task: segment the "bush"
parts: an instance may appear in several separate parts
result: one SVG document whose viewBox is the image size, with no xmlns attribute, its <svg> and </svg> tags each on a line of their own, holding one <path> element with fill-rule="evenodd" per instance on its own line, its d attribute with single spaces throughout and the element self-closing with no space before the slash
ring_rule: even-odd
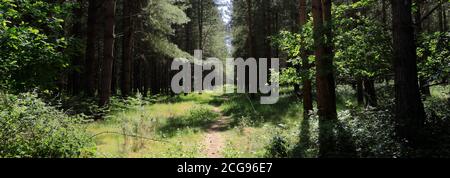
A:
<svg viewBox="0 0 450 178">
<path fill-rule="evenodd" d="M 420 150 L 416 151 L 416 155 L 423 157 L 442 157 L 446 158 L 450 157 L 450 102 L 448 102 L 448 98 L 430 98 L 424 102 L 427 114 L 427 118 L 425 124 L 424 137 L 426 138 L 425 140 L 424 147 Z"/>
<path fill-rule="evenodd" d="M 195 107 L 189 111 L 189 115 L 180 117 L 171 117 L 167 119 L 167 123 L 163 126 L 159 128 L 159 129 L 163 135 L 164 136 L 173 136 L 178 132 L 187 129 L 192 129 L 195 131 L 199 131 L 199 129 L 206 129 L 208 126 L 219 118 L 220 114 L 214 112 L 207 108 L 203 107 Z"/>
<path fill-rule="evenodd" d="M 186 119 L 186 125 L 203 125 L 200 123 L 209 123 L 215 121 L 219 116 L 219 114 L 214 112 L 207 108 L 203 107 L 197 107 L 199 108 L 195 108 L 189 111 L 189 115 Z"/>
<path fill-rule="evenodd" d="M 337 151 L 336 156 L 345 157 L 360 157 L 364 158 L 371 157 L 401 157 L 401 145 L 395 137 L 395 126 L 393 122 L 393 116 L 389 110 L 356 109 L 344 110 L 338 113 L 338 120 L 334 125 L 332 129 L 334 134 L 333 136 L 336 140 Z M 294 153 L 292 154 L 310 157 L 317 157 L 319 152 L 319 120 L 318 115 L 314 112 L 307 124 L 309 129 L 309 142 L 308 147 L 300 147 L 304 150 L 294 150 L 301 153 Z"/>
<path fill-rule="evenodd" d="M 94 151 L 94 144 L 81 125 L 82 119 L 78 117 L 71 117 L 53 107 L 46 105 L 44 102 L 37 98 L 36 94 L 27 93 L 18 95 L 0 94 L 0 157 L 35 158 L 57 158 L 80 157 L 88 157 L 93 155 Z"/>
<path fill-rule="evenodd" d="M 267 150 L 265 157 L 270 158 L 287 158 L 288 156 L 289 144 L 286 138 L 277 134 L 271 139 L 271 140 L 269 145 L 266 148 L 266 152 Z"/>
</svg>

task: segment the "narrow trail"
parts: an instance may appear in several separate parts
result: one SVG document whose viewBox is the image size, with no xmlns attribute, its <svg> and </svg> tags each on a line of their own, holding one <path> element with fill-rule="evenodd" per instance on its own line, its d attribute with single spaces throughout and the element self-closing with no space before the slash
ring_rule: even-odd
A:
<svg viewBox="0 0 450 178">
<path fill-rule="evenodd" d="M 225 141 L 223 137 L 221 132 L 226 130 L 228 127 L 230 118 L 223 116 L 223 115 L 219 107 L 215 107 L 214 106 L 213 111 L 220 114 L 219 119 L 213 123 L 208 127 L 206 131 L 206 135 L 204 139 L 204 143 L 205 147 L 204 153 L 207 157 L 208 158 L 221 158 L 223 157 L 222 152 L 225 146 Z"/>
</svg>

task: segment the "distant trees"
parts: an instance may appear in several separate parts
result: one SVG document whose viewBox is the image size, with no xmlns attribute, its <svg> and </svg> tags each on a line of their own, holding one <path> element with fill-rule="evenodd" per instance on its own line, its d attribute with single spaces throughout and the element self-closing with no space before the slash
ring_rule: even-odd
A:
<svg viewBox="0 0 450 178">
<path fill-rule="evenodd" d="M 143 94 L 171 94 L 170 87 L 171 74 L 170 65 L 173 58 L 182 57 L 191 59 L 195 48 L 200 48 L 204 50 L 204 56 L 211 56 L 225 58 L 228 54 L 224 43 L 226 33 L 216 5 L 213 1 L 191 0 L 176 1 L 168 0 L 144 0 L 64 1 L 40 0 L 38 1 L 2 1 L 0 7 L 2 12 L 9 12 L 0 16 L 1 45 L 0 86 L 19 91 L 25 91 L 38 87 L 43 90 L 47 89 L 76 96 L 83 96 L 96 99 L 100 106 L 106 106 L 111 96 L 120 92 L 124 98 L 138 92 L 146 92 Z"/>
<path fill-rule="evenodd" d="M 304 24 L 303 1 L 299 1 L 300 6 L 299 23 L 303 30 L 291 32 L 284 30 L 274 37 L 277 46 L 287 54 L 288 62 L 295 64 L 284 69 L 280 76 L 283 84 L 298 84 L 300 80 L 303 88 L 304 106 L 305 110 L 311 106 L 308 100 L 308 76 L 302 75 L 304 71 L 308 71 L 308 62 L 315 60 L 317 67 L 313 70 L 316 74 L 316 80 L 311 84 L 316 86 L 318 110 L 322 123 L 330 122 L 330 124 L 321 124 L 321 156 L 328 156 L 333 155 L 336 140 L 334 140 L 331 130 L 335 128 L 332 121 L 336 120 L 335 89 L 334 77 L 338 78 L 338 84 L 346 84 L 354 86 L 357 95 L 355 99 L 360 105 L 372 106 L 369 108 L 378 108 L 379 102 L 377 91 L 380 87 L 378 83 L 385 80 L 389 82 L 393 78 L 395 82 L 395 112 L 399 138 L 406 141 L 413 147 L 418 145 L 425 118 L 421 96 L 418 88 L 422 88 L 422 94 L 429 94 L 427 87 L 434 84 L 440 84 L 448 82 L 448 67 L 444 67 L 448 57 L 448 49 L 444 44 L 449 41 L 448 32 L 440 33 L 443 25 L 438 22 L 445 16 L 443 12 L 439 11 L 440 6 L 446 6 L 446 3 L 438 2 L 418 1 L 413 9 L 411 0 L 399 7 L 399 3 L 384 1 L 379 2 L 359 0 L 343 1 L 336 2 L 332 12 L 328 10 L 330 2 L 321 0 L 312 2 L 314 35 L 309 34 L 308 28 L 311 28 L 311 24 Z M 417 35 L 420 45 L 416 50 L 414 38 L 414 27 L 417 32 L 423 32 Z M 305 49 L 311 48 L 311 43 L 314 43 L 315 59 Z M 431 33 L 426 34 L 422 28 L 422 24 L 427 24 L 428 29 Z M 389 24 L 393 24 L 392 37 L 389 32 Z M 435 29 L 430 31 L 431 24 L 437 24 Z M 388 7 L 392 7 L 392 14 L 387 13 Z M 417 64 L 417 54 L 422 59 Z M 298 64 L 302 66 L 302 71 L 298 69 Z M 413 11 L 415 15 L 414 22 L 412 16 Z M 331 22 L 331 16 L 335 19 Z M 394 44 L 390 43 L 393 38 Z M 420 82 L 417 76 L 421 77 Z M 381 11 L 381 16 L 377 15 Z M 388 20 L 392 19 L 392 23 Z"/>
</svg>

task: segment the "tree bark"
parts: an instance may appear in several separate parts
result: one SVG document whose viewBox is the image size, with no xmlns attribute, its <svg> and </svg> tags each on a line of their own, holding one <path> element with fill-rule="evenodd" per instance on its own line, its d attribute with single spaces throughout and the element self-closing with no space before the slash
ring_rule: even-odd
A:
<svg viewBox="0 0 450 178">
<path fill-rule="evenodd" d="M 416 47 L 414 39 L 414 32 L 412 18 L 412 4 L 411 0 L 405 0 L 399 1 L 395 0 L 391 0 L 393 18 L 393 31 L 394 61 L 395 83 L 396 122 L 397 120 L 396 128 L 399 137 L 408 141 L 408 145 L 414 148 L 420 146 L 421 139 L 420 134 L 424 126 L 424 122 L 425 114 L 423 104 L 421 100 L 418 83 L 417 70 L 417 64 Z"/>
<path fill-rule="evenodd" d="M 367 79 L 365 80 L 364 81 L 364 87 L 366 100 L 366 104 L 367 106 L 376 107 L 378 106 L 378 102 L 376 92 L 375 85 L 375 81 L 372 79 Z"/>
<path fill-rule="evenodd" d="M 333 72 L 333 57 L 332 42 L 331 0 L 313 0 L 312 3 L 314 30 L 314 38 L 316 50 L 315 49 L 316 63 L 316 69 L 317 97 L 319 121 L 319 153 L 320 157 L 330 157 L 336 155 L 336 140 L 334 130 L 337 119 L 335 88 L 335 82 Z"/>
<path fill-rule="evenodd" d="M 194 45 L 192 43 L 192 30 L 193 26 L 191 21 L 185 25 L 185 51 L 188 53 L 193 55 L 194 51 L 193 48 Z M 186 10 L 186 14 L 189 18 L 193 18 L 192 15 L 192 10 L 193 9 L 189 8 Z"/>
<path fill-rule="evenodd" d="M 439 31 L 443 32 L 445 31 L 444 22 L 444 13 L 443 4 L 443 0 L 439 0 L 439 6 L 438 10 L 439 16 L 438 14 L 439 27 Z"/>
<path fill-rule="evenodd" d="M 81 53 L 76 53 L 72 58 L 72 65 L 74 68 L 70 77 L 70 82 L 72 93 L 73 95 L 77 95 L 80 94 L 81 90 L 81 69 L 83 64 Z M 82 39 L 81 29 L 82 25 L 82 24 L 81 20 L 83 15 L 82 2 L 81 0 L 77 0 L 78 7 L 74 8 L 73 12 L 76 18 L 72 28 L 72 33 L 74 37 L 78 39 Z"/>
<path fill-rule="evenodd" d="M 199 36 L 199 49 L 202 50 L 203 50 L 203 9 L 204 11 L 203 6 L 203 2 L 202 0 L 198 0 L 198 14 L 197 12 L 198 18 L 197 16 L 198 20 L 198 24 Z"/>
<path fill-rule="evenodd" d="M 86 62 L 85 85 L 85 91 L 86 95 L 91 97 L 95 96 L 96 80 L 96 74 L 98 70 L 96 52 L 96 41 L 97 37 L 96 26 L 97 21 L 96 17 L 98 8 L 98 4 L 97 1 L 93 0 L 89 0 L 88 14 L 87 27 L 86 53 Z"/>
<path fill-rule="evenodd" d="M 137 3 L 133 0 L 124 0 L 123 3 L 123 28 L 124 32 L 122 56 L 122 73 L 121 88 L 122 96 L 124 97 L 128 97 L 131 93 L 132 88 L 131 83 L 132 77 L 131 70 L 132 72 L 133 56 L 132 52 L 133 50 L 133 37 L 134 31 L 132 14 L 132 7 L 134 3 Z"/>
<path fill-rule="evenodd" d="M 364 104 L 364 93 L 363 80 L 359 79 L 358 80 L 357 78 L 356 87 L 357 102 L 359 106 L 363 106 Z"/>
<path fill-rule="evenodd" d="M 309 74 L 310 64 L 308 58 L 308 53 L 305 48 L 302 48 L 300 53 L 302 60 L 302 65 L 303 71 L 298 71 L 298 72 L 303 73 L 303 101 L 304 119 L 308 119 L 309 118 L 309 114 L 313 109 L 312 88 L 312 83 Z M 299 22 L 300 28 L 303 28 L 304 26 L 307 22 L 307 15 L 306 0 L 300 0 L 299 3 Z M 301 70 L 301 68 L 297 68 L 299 69 Z"/>
<path fill-rule="evenodd" d="M 104 48 L 102 73 L 101 86 L 99 106 L 104 106 L 108 104 L 111 94 L 112 69 L 113 65 L 114 56 L 115 24 L 115 12 L 116 0 L 104 0 L 105 13 L 105 17 L 104 38 Z"/>
</svg>

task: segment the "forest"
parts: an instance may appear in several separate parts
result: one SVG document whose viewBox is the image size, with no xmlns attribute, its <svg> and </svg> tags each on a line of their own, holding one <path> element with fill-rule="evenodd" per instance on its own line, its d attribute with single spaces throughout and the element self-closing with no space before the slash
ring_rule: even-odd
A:
<svg viewBox="0 0 450 178">
<path fill-rule="evenodd" d="M 428 158 L 450 158 L 450 45 L 449 14 L 450 0 L 0 0 L 0 158 Z M 196 67 L 209 57 L 225 62 L 226 58 L 269 59 L 269 68 L 258 63 L 243 68 L 244 77 L 226 75 L 240 69 L 221 69 L 210 67 L 200 73 L 200 79 L 209 79 L 219 85 L 213 88 L 187 88 L 182 92 L 174 92 L 172 80 L 180 70 L 174 70 L 173 62 L 177 59 L 183 59 Z M 276 104 L 261 104 L 260 99 L 268 94 L 263 92 L 251 92 L 255 87 L 252 82 L 280 87 L 268 93 L 280 92 Z M 224 75 L 225 81 L 234 80 L 231 84 L 205 76 L 209 72 Z M 268 74 L 268 80 L 259 76 L 252 77 L 252 69 Z M 195 83 L 197 77 L 186 76 L 183 84 Z M 274 70 L 274 61 L 279 61 L 279 70 Z M 195 52 L 200 50 L 203 58 L 196 57 Z M 225 88 L 231 88 L 231 92 L 224 92 Z M 238 88 L 239 82 L 246 88 Z"/>
</svg>

